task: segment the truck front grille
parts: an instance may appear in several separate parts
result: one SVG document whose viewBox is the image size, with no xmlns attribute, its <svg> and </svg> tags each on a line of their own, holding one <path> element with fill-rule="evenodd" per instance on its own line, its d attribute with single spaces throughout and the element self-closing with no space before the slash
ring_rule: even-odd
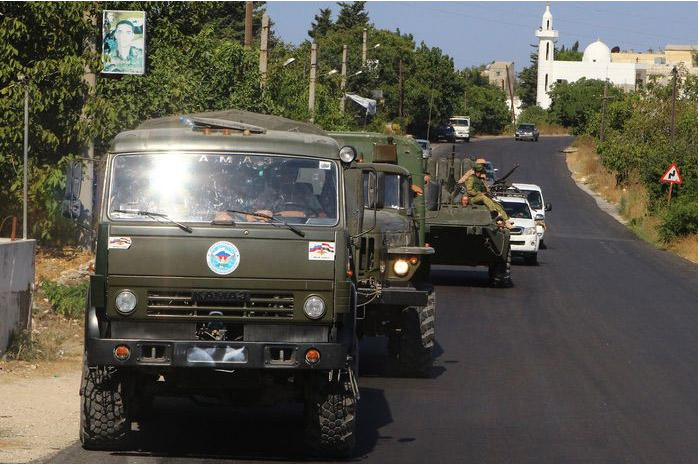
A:
<svg viewBox="0 0 698 464">
<path fill-rule="evenodd" d="M 192 291 L 150 290 L 148 293 L 147 312 L 151 316 L 212 317 L 238 319 L 252 318 L 256 319 L 271 318 L 292 318 L 294 311 L 294 297 L 292 293 L 238 292 L 245 293 L 245 297 L 218 301 L 197 301 Z"/>
</svg>

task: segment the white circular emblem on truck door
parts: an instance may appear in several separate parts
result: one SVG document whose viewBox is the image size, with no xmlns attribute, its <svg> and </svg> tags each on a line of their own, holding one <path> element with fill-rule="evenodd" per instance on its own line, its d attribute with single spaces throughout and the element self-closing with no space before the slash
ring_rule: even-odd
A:
<svg viewBox="0 0 698 464">
<path fill-rule="evenodd" d="M 215 273 L 219 275 L 226 275 L 231 273 L 236 270 L 240 262 L 240 254 L 238 248 L 232 243 L 225 241 L 220 241 L 213 244 L 207 251 L 206 260 L 208 267 Z"/>
</svg>

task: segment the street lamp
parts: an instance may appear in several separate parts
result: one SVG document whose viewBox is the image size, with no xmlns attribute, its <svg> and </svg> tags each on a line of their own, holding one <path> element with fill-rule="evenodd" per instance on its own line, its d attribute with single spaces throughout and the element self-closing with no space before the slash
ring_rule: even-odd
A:
<svg viewBox="0 0 698 464">
<path fill-rule="evenodd" d="M 296 58 L 294 57 L 289 57 L 281 66 L 282 68 L 287 66 L 292 63 L 296 61 Z"/>
<path fill-rule="evenodd" d="M 327 73 L 326 76 L 330 76 L 335 74 L 339 72 L 337 69 L 333 69 Z"/>
</svg>

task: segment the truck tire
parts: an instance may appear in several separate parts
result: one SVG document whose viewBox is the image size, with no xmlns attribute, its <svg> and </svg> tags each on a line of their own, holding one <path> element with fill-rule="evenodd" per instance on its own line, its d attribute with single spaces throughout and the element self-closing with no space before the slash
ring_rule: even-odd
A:
<svg viewBox="0 0 698 464">
<path fill-rule="evenodd" d="M 506 256 L 502 259 L 490 265 L 489 270 L 489 282 L 491 286 L 498 287 L 508 287 L 512 286 L 511 271 L 511 250 L 509 246 Z"/>
<path fill-rule="evenodd" d="M 128 441 L 131 429 L 131 421 L 129 415 L 128 400 L 126 394 L 128 390 L 125 378 L 115 367 L 88 367 L 85 360 L 83 367 L 83 375 L 81 391 L 81 406 L 80 439 L 84 448 L 94 450 L 110 450 L 123 449 Z"/>
<path fill-rule="evenodd" d="M 433 291 L 429 296 L 429 303 L 425 306 L 414 306 L 405 308 L 403 313 L 401 337 L 399 345 L 398 361 L 401 370 L 406 376 L 423 378 L 429 376 L 433 363 L 433 352 L 435 329 L 435 302 Z"/>
<path fill-rule="evenodd" d="M 349 376 L 346 371 L 342 371 L 339 381 L 335 378 L 331 381 L 327 381 L 327 373 L 318 373 L 307 394 L 305 402 L 305 432 L 307 445 L 311 454 L 320 457 L 338 459 L 348 457 L 355 447 L 356 409 L 356 399 L 352 390 Z"/>
</svg>

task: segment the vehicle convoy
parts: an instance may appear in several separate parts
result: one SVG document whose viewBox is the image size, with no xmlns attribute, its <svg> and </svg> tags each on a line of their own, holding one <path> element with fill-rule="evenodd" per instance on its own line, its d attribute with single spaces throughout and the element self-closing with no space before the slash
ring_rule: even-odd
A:
<svg viewBox="0 0 698 464">
<path fill-rule="evenodd" d="M 537 142 L 540 135 L 539 131 L 534 124 L 527 123 L 525 124 L 519 124 L 515 132 L 515 141 L 524 140 L 531 140 Z"/>
<path fill-rule="evenodd" d="M 453 116 L 449 118 L 449 124 L 454 128 L 455 136 L 455 140 L 463 140 L 469 143 L 471 136 L 471 130 L 470 117 L 466 116 Z"/>
<path fill-rule="evenodd" d="M 537 184 L 512 183 L 511 187 L 508 190 L 518 193 L 522 193 L 526 195 L 536 220 L 538 234 L 540 241 L 540 247 L 544 249 L 544 236 L 546 228 L 545 219 L 545 213 L 551 211 L 552 211 L 552 203 L 545 203 L 542 190 Z M 542 219 L 538 217 L 542 215 Z"/>
<path fill-rule="evenodd" d="M 540 240 L 538 235 L 537 226 L 534 214 L 524 194 L 507 193 L 497 195 L 497 199 L 502 205 L 509 217 L 514 222 L 514 226 L 510 231 L 510 240 L 511 252 L 513 257 L 518 256 L 523 258 L 529 266 L 537 264 L 537 259 Z"/>
<path fill-rule="evenodd" d="M 359 395 L 357 383 L 356 288 L 352 241 L 363 236 L 363 171 L 355 166 L 353 148 L 340 148 L 336 141 L 314 126 L 290 120 L 239 111 L 224 111 L 150 120 L 115 137 L 107 157 L 97 236 L 96 264 L 87 299 L 85 333 L 85 360 L 81 390 L 81 442 L 88 449 L 111 449 L 124 447 L 131 432 L 131 423 L 146 418 L 153 396 L 209 396 L 237 405 L 270 405 L 283 401 L 303 401 L 305 408 L 305 437 L 310 453 L 334 457 L 348 456 L 355 443 L 356 403 Z"/>
<path fill-rule="evenodd" d="M 429 281 L 430 263 L 434 249 L 424 244 L 424 198 L 413 194 L 413 182 L 417 191 L 422 191 L 424 179 L 422 151 L 420 146 L 411 138 L 374 133 L 330 132 L 340 145 L 354 147 L 362 163 L 357 166 L 363 170 L 365 207 L 367 212 L 362 225 L 369 231 L 354 239 L 352 256 L 357 265 L 357 288 L 360 309 L 357 324 L 359 336 L 385 336 L 388 340 L 388 352 L 398 363 L 404 374 L 419 377 L 429 376 L 433 361 L 435 306 L 435 293 Z"/>
<path fill-rule="evenodd" d="M 510 237 L 509 230 L 497 224 L 496 213 L 491 213 L 486 206 L 469 204 L 463 205 L 460 198 L 465 195 L 463 186 L 458 184 L 458 180 L 473 167 L 470 159 L 461 160 L 453 155 L 429 161 L 427 171 L 433 174 L 425 189 L 426 204 L 427 208 L 426 221 L 427 242 L 435 248 L 435 254 L 431 264 L 474 266 L 488 266 L 489 283 L 494 286 L 511 286 L 510 266 L 511 260 Z M 503 183 L 513 170 L 498 182 Z"/>
</svg>

